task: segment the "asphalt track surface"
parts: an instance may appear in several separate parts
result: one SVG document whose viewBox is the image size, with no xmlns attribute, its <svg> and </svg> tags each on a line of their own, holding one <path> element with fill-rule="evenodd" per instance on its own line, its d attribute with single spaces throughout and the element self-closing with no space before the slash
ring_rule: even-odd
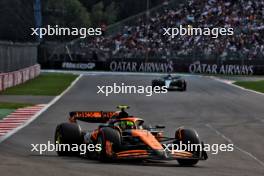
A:
<svg viewBox="0 0 264 176">
<path fill-rule="evenodd" d="M 264 175 L 264 154 L 263 150 L 264 142 L 263 138 L 264 136 L 264 96 L 242 90 L 217 81 L 210 78 L 195 76 L 185 76 L 188 83 L 188 88 L 187 92 L 170 92 L 166 94 L 154 95 L 148 98 L 145 95 L 125 94 L 112 95 L 107 97 L 101 94 L 97 94 L 97 85 L 110 85 L 115 82 L 119 84 L 123 82 L 127 85 L 150 85 L 151 76 L 110 76 L 100 75 L 98 76 L 83 76 L 71 90 L 39 117 L 29 125 L 18 132 L 0 144 L 0 171 L 1 175 L 8 176 L 18 175 L 22 176 L 49 175 L 66 175 L 112 176 L 149 175 L 153 176 L 160 175 L 164 176 L 181 175 L 209 176 L 213 175 L 248 176 L 259 176 Z M 49 152 L 42 155 L 31 151 L 31 144 L 42 143 L 47 143 L 48 140 L 53 141 L 53 135 L 56 125 L 67 120 L 67 112 L 73 110 L 113 110 L 117 104 L 127 104 L 131 106 L 129 113 L 143 118 L 152 124 L 162 124 L 166 125 L 166 133 L 173 136 L 176 128 L 182 125 L 195 128 L 204 142 L 208 144 L 233 142 L 237 148 L 232 152 L 220 152 L 216 155 L 209 153 L 209 160 L 199 162 L 196 167 L 182 167 L 178 165 L 176 161 L 164 162 L 128 163 L 101 163 L 97 161 L 80 158 L 62 157 L 58 157 L 55 152 Z M 83 128 L 91 128 L 91 125 L 86 125 L 82 124 Z"/>
</svg>

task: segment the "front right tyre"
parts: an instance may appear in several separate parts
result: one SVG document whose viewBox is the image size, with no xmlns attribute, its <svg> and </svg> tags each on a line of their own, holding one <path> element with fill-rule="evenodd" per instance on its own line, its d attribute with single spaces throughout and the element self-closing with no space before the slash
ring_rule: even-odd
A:
<svg viewBox="0 0 264 176">
<path fill-rule="evenodd" d="M 182 128 L 177 129 L 175 133 L 175 138 L 179 143 L 181 140 L 182 144 L 190 145 L 191 144 L 201 144 L 200 141 L 198 134 L 194 129 L 188 129 L 184 128 L 180 127 Z M 197 164 L 199 160 L 200 159 L 177 159 L 178 163 L 183 166 L 193 166 Z M 201 151 L 200 147 L 197 151 L 191 151 L 185 150 L 192 153 L 194 157 L 199 157 L 201 152 Z"/>
<path fill-rule="evenodd" d="M 82 142 L 82 135 L 80 129 L 78 125 L 73 123 L 62 123 L 56 127 L 55 136 L 55 145 L 56 143 L 59 147 L 60 145 L 59 150 L 56 151 L 59 156 L 77 156 L 80 154 L 79 147 L 79 146 Z M 78 147 L 78 149 L 77 151 L 73 151 L 71 150 L 74 146 Z"/>
</svg>

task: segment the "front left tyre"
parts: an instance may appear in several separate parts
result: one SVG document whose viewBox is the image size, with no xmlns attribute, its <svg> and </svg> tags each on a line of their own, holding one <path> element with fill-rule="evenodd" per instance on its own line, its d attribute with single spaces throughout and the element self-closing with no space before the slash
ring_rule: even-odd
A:
<svg viewBox="0 0 264 176">
<path fill-rule="evenodd" d="M 98 151 L 98 159 L 103 162 L 111 161 L 115 156 L 115 152 L 120 148 L 121 144 L 121 135 L 119 131 L 110 127 L 105 127 L 101 128 L 98 134 L 97 141 L 97 145 L 100 145 L 102 150 Z"/>
<path fill-rule="evenodd" d="M 182 91 L 186 91 L 187 89 L 187 84 L 185 80 L 182 82 Z"/>
</svg>

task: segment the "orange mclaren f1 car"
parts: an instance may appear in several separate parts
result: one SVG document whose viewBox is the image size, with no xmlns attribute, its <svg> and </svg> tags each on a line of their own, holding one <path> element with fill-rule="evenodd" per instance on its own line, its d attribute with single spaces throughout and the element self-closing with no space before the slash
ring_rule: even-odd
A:
<svg viewBox="0 0 264 176">
<path fill-rule="evenodd" d="M 70 145 L 77 144 L 79 145 L 84 144 L 100 145 L 100 150 L 94 151 L 87 151 L 85 155 L 89 158 L 98 159 L 101 161 L 109 161 L 125 159 L 152 160 L 177 160 L 180 165 L 184 165 L 191 166 L 197 164 L 199 160 L 205 160 L 208 158 L 206 153 L 203 149 L 203 142 L 201 142 L 196 131 L 192 129 L 181 127 L 176 130 L 174 137 L 164 137 L 162 129 L 165 126 L 147 127 L 144 124 L 144 120 L 135 116 L 131 116 L 124 110 L 128 108 L 127 106 L 119 106 L 120 111 L 115 112 L 95 111 L 74 112 L 70 112 L 69 122 L 60 124 L 57 126 L 55 134 L 55 142 L 58 144 L 66 144 Z M 91 132 L 83 131 L 77 123 L 78 120 L 91 123 L 100 123 L 99 127 Z M 194 144 L 200 146 L 195 149 L 197 150 L 192 150 L 185 148 L 185 150 L 175 150 L 174 146 L 180 144 Z M 80 152 L 76 151 L 57 151 L 58 156 L 80 155 Z"/>
</svg>

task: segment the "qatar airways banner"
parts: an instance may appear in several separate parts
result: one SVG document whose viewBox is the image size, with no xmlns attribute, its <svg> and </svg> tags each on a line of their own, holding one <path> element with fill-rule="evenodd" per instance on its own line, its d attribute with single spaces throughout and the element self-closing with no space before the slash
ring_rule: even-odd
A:
<svg viewBox="0 0 264 176">
<path fill-rule="evenodd" d="M 110 71 L 133 72 L 159 72 L 164 73 L 179 72 L 187 72 L 195 74 L 195 73 L 202 74 L 212 74 L 235 75 L 251 75 L 255 74 L 255 71 L 259 70 L 258 67 L 248 63 L 243 65 L 235 62 L 226 63 L 220 64 L 216 64 L 216 61 L 212 60 L 198 61 L 192 62 L 189 60 L 178 59 L 166 61 L 167 60 L 159 60 L 145 61 L 133 59 L 134 60 L 127 60 L 123 61 L 113 60 L 109 63 L 109 67 Z M 259 74 L 259 71 L 256 73 Z"/>
<path fill-rule="evenodd" d="M 75 61 L 74 62 L 70 61 L 69 62 L 63 61 L 58 61 L 51 63 L 45 65 L 44 68 L 49 69 L 55 69 L 84 70 L 88 71 L 97 70 L 119 72 L 137 72 L 170 73 L 175 72 L 184 73 L 211 74 L 234 75 L 264 75 L 264 60 L 242 60 L 230 60 L 220 61 L 216 59 L 210 59 L 195 61 L 191 59 L 186 58 L 164 59 L 147 59 L 132 58 L 126 59 L 114 58 L 106 61 L 81 62 Z"/>
<path fill-rule="evenodd" d="M 146 62 L 141 61 L 121 61 L 114 60 L 109 63 L 110 71 L 114 71 L 129 72 L 162 72 L 166 73 L 170 72 L 174 72 L 174 65 L 172 61 L 167 62 L 163 61 L 157 62 L 151 61 L 149 62 L 145 61 Z"/>
<path fill-rule="evenodd" d="M 197 61 L 189 65 L 189 72 L 191 73 L 210 74 L 214 74 L 233 75 L 253 75 L 254 73 L 254 66 L 252 65 L 247 65 L 229 64 L 220 64 L 222 65 L 204 63 Z"/>
</svg>

